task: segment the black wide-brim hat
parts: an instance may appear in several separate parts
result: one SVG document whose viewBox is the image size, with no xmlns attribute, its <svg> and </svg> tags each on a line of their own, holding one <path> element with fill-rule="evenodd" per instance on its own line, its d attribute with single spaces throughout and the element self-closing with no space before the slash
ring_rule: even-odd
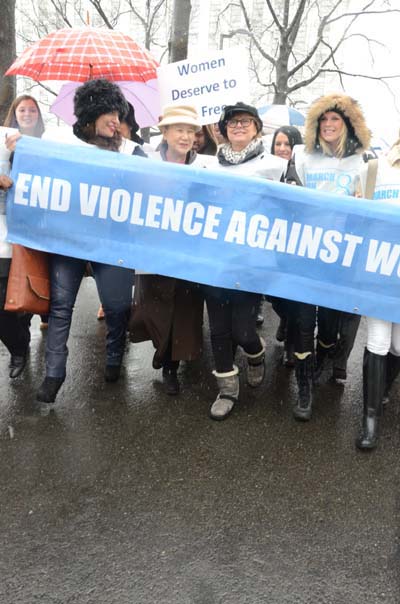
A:
<svg viewBox="0 0 400 604">
<path fill-rule="evenodd" d="M 96 121 L 99 116 L 117 111 L 121 121 L 128 115 L 129 106 L 118 85 L 105 79 L 95 79 L 85 83 L 76 90 L 74 97 L 74 113 L 77 119 L 73 127 L 74 134 L 80 138 L 83 128 Z"/>
<path fill-rule="evenodd" d="M 219 121 L 218 126 L 221 133 L 226 139 L 227 135 L 227 123 L 235 114 L 240 113 L 246 113 L 250 115 L 255 119 L 256 123 L 257 131 L 261 132 L 263 125 L 262 121 L 257 111 L 256 107 L 247 104 L 242 102 L 238 102 L 234 105 L 227 105 L 224 109 Z"/>
</svg>

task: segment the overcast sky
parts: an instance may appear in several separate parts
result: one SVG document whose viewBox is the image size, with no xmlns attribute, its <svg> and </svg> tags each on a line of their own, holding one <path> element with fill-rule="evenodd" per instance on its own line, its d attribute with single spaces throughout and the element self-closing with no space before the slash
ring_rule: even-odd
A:
<svg viewBox="0 0 400 604">
<path fill-rule="evenodd" d="M 366 50 L 366 46 L 361 40 L 355 42 L 351 52 L 347 52 L 345 69 L 352 72 L 369 73 L 379 76 L 400 73 L 400 13 L 382 16 L 365 16 L 360 20 L 363 32 L 384 42 L 386 49 L 374 45 L 373 61 Z M 381 135 L 390 143 L 397 139 L 400 126 L 400 78 L 391 81 L 390 85 L 397 99 L 397 109 L 396 102 L 392 96 L 381 83 L 361 78 L 345 78 L 346 91 L 362 103 L 370 127 L 375 135 Z M 400 8 L 400 0 L 397 7 Z"/>
</svg>

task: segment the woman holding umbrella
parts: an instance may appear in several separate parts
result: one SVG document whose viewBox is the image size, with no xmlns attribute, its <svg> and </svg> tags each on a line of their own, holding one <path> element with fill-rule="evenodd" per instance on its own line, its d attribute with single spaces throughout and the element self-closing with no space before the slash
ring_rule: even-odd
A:
<svg viewBox="0 0 400 604">
<path fill-rule="evenodd" d="M 53 254 L 50 259 L 51 299 L 46 355 L 46 376 L 37 393 L 37 401 L 44 403 L 53 403 L 66 376 L 66 367 L 68 351 L 67 344 L 74 305 L 79 288 L 86 266 L 86 260 Z M 118 152 L 121 144 L 121 136 L 119 130 L 120 122 L 128 114 L 128 105 L 117 85 L 104 79 L 89 81 L 76 90 L 74 101 L 74 109 L 77 120 L 74 126 L 74 134 L 83 141 L 102 149 Z M 91 263 L 101 302 L 104 308 L 107 331 L 106 340 L 106 354 L 105 381 L 114 382 L 119 378 L 125 343 L 125 337 L 132 296 L 133 273 L 129 269 L 94 262 Z"/>
</svg>

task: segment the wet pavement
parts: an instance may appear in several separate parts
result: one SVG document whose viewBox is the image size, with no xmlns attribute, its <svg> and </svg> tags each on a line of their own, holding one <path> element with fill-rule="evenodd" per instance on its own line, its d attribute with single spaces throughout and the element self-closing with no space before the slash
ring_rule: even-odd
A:
<svg viewBox="0 0 400 604">
<path fill-rule="evenodd" d="M 128 347 L 123 375 L 117 385 L 103 382 L 104 324 L 96 320 L 98 300 L 92 279 L 84 279 L 71 332 L 68 377 L 59 394 L 56 411 L 44 417 L 34 403 L 35 391 L 43 378 L 45 333 L 40 332 L 38 316 L 33 321 L 31 355 L 23 378 L 8 380 L 8 356 L 3 346 L 0 351 L 0 503 L 1 507 L 0 604 L 313 604 L 399 604 L 399 429 L 398 384 L 393 390 L 392 402 L 385 412 L 379 449 L 371 453 L 358 452 L 354 447 L 361 411 L 361 363 L 366 327 L 360 329 L 346 385 L 330 384 L 319 387 L 312 421 L 302 424 L 292 419 L 290 407 L 294 394 L 294 373 L 280 365 L 281 347 L 273 338 L 278 322 L 269 305 L 265 304 L 265 327 L 261 330 L 267 341 L 267 373 L 265 383 L 256 391 L 242 384 L 240 403 L 226 422 L 214 422 L 208 418 L 208 409 L 216 394 L 209 345 L 202 361 L 181 368 L 182 394 L 175 398 L 163 394 L 159 372 L 151 368 L 152 346 L 148 343 Z"/>
</svg>

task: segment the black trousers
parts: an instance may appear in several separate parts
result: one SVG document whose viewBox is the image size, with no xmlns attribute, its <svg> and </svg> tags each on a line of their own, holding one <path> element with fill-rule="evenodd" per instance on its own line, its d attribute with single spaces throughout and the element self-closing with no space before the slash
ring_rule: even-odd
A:
<svg viewBox="0 0 400 604">
<path fill-rule="evenodd" d="M 30 333 L 29 326 L 31 318 L 30 314 L 10 312 L 4 310 L 6 295 L 8 277 L 0 277 L 0 339 L 9 351 L 11 355 L 20 356 L 25 355 L 30 342 Z"/>
<path fill-rule="evenodd" d="M 349 313 L 323 307 L 318 307 L 305 303 L 286 300 L 279 300 L 279 314 L 283 312 L 290 322 L 294 323 L 294 334 L 295 352 L 299 353 L 314 352 L 314 335 L 316 326 L 318 323 L 318 341 L 322 343 L 326 346 L 331 346 L 336 344 L 339 336 L 340 348 L 340 352 L 347 361 L 353 346 L 360 320 L 360 316 Z"/>
<path fill-rule="evenodd" d="M 204 292 L 209 320 L 211 341 L 216 371 L 222 374 L 233 370 L 234 352 L 239 344 L 245 352 L 252 355 L 261 352 L 263 346 L 256 330 L 256 317 L 261 295 L 254 293 L 204 286 Z"/>
</svg>

